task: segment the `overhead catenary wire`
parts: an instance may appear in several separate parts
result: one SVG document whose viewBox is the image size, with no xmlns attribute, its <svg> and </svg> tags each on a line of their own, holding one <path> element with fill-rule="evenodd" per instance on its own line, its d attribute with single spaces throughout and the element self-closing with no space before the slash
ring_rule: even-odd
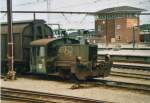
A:
<svg viewBox="0 0 150 103">
<path fill-rule="evenodd" d="M 85 15 L 81 21 L 80 20 L 80 24 L 86 19 L 87 15 L 86 13 Z"/>
<path fill-rule="evenodd" d="M 34 0 L 36 1 L 31 1 L 23 3 L 21 3 L 14 6 L 26 6 L 34 4 L 46 2 L 48 0 Z"/>
<path fill-rule="evenodd" d="M 66 21 L 70 24 L 70 22 L 64 14 L 62 12 L 62 14 Z"/>
<path fill-rule="evenodd" d="M 70 8 L 77 7 L 81 6 L 94 4 L 96 0 L 91 0 L 89 1 L 80 3 L 72 4 L 67 6 L 63 6 L 58 8 L 56 8 L 53 10 L 59 9 Z"/>
</svg>

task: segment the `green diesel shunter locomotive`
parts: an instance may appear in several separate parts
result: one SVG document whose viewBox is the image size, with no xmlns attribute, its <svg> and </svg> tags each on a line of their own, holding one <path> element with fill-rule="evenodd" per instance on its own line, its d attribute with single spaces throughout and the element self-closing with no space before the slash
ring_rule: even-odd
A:
<svg viewBox="0 0 150 103">
<path fill-rule="evenodd" d="M 78 79 L 81 80 L 85 80 L 89 78 L 98 77 L 105 77 L 109 75 L 112 65 L 112 63 L 107 56 L 106 60 L 100 61 L 98 63 L 97 56 L 97 45 L 89 44 L 78 44 L 80 43 L 76 40 L 67 38 L 61 38 L 59 39 L 53 38 L 49 39 L 44 39 L 36 40 L 31 42 L 31 49 L 30 68 L 30 72 L 35 73 L 40 73 L 49 75 L 56 74 L 64 78 L 68 78 L 74 76 Z"/>
</svg>

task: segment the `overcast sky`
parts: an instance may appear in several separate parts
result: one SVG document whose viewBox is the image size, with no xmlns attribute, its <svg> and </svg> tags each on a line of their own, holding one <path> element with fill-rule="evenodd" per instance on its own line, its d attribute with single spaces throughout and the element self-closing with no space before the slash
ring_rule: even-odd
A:
<svg viewBox="0 0 150 103">
<path fill-rule="evenodd" d="M 50 3 L 49 10 L 56 11 L 82 11 L 93 12 L 101 10 L 107 8 L 121 6 L 131 6 L 146 9 L 147 11 L 145 12 L 150 12 L 150 0 L 49 0 Z M 94 28 L 94 17 L 89 15 L 83 15 L 67 14 L 61 15 L 63 14 L 50 14 L 49 17 L 50 18 L 49 21 L 47 20 L 48 16 L 45 14 L 39 14 L 35 16 L 37 17 L 35 18 L 42 19 L 43 19 L 49 22 L 50 23 L 57 23 L 61 24 L 61 27 L 64 28 L 81 28 L 90 29 Z M 47 10 L 47 0 L 12 0 L 13 2 L 13 10 Z M 13 15 L 13 19 L 14 21 L 23 20 L 29 20 L 33 19 L 33 16 L 30 14 L 15 14 Z M 140 18 L 141 24 L 148 23 L 150 23 L 150 16 L 141 16 Z M 6 0 L 0 0 L 0 4 L 1 10 L 6 10 Z M 6 14 L 1 14 L 0 20 L 1 22 L 6 21 Z"/>
</svg>

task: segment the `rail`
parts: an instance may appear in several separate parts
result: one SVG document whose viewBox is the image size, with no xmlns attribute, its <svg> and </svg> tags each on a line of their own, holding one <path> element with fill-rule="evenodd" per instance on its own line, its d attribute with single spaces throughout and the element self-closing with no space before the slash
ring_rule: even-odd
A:
<svg viewBox="0 0 150 103">
<path fill-rule="evenodd" d="M 123 69 L 130 69 L 134 70 L 132 69 L 145 71 L 150 71 L 150 64 L 137 63 L 125 62 L 127 63 L 123 62 L 114 62 L 113 65 L 114 68 Z"/>
<path fill-rule="evenodd" d="M 150 75 L 144 74 L 130 73 L 121 72 L 115 71 L 111 71 L 110 75 L 113 76 L 124 77 L 129 78 L 142 79 L 146 80 L 150 80 Z"/>
<path fill-rule="evenodd" d="M 87 82 L 87 83 L 91 84 L 94 83 L 94 85 L 102 85 L 110 87 L 125 88 L 123 89 L 134 90 L 138 90 L 138 91 L 150 94 L 150 85 L 146 84 L 131 83 L 127 82 L 116 81 L 112 80 L 98 79 L 94 79 Z"/>
<path fill-rule="evenodd" d="M 71 96 L 61 95 L 48 93 L 44 93 L 40 92 L 32 91 L 17 89 L 7 88 L 3 87 L 2 86 L 1 91 L 2 95 L 1 93 L 2 100 L 9 100 L 22 101 L 29 102 L 44 103 L 107 103 L 109 102 L 97 100 L 84 98 L 75 97 Z"/>
</svg>

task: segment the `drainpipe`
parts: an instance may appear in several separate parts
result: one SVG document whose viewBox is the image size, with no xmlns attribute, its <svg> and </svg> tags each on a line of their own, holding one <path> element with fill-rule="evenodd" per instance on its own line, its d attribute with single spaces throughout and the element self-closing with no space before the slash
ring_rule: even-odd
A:
<svg viewBox="0 0 150 103">
<path fill-rule="evenodd" d="M 135 28 L 133 26 L 133 35 L 132 39 L 133 49 L 135 48 Z"/>
</svg>

